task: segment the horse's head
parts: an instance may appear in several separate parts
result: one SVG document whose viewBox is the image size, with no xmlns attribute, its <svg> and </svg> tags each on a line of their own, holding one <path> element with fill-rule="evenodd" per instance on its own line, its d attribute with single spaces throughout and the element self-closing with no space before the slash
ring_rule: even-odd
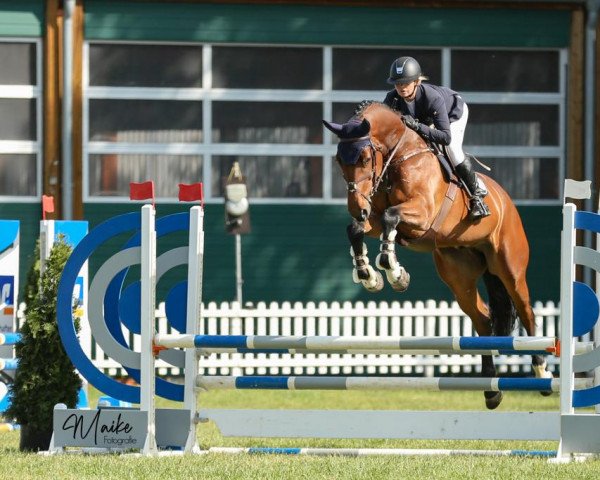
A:
<svg viewBox="0 0 600 480">
<path fill-rule="evenodd" d="M 393 122 L 391 127 L 382 128 L 380 123 L 374 115 L 367 115 L 365 110 L 361 117 L 355 116 L 343 125 L 323 120 L 323 124 L 339 138 L 336 158 L 348 187 L 348 210 L 353 217 L 360 221 L 364 221 L 369 217 L 372 205 L 371 200 L 377 189 L 383 171 L 384 158 L 398 141 L 398 137 L 402 134 L 404 126 L 399 116 L 382 104 L 373 104 L 374 107 L 379 105 L 397 119 L 397 122 Z"/>
<path fill-rule="evenodd" d="M 341 168 L 343 176 L 347 184 L 348 198 L 348 207 L 351 215 L 360 221 L 364 221 L 368 218 L 371 209 L 370 202 L 374 176 L 376 175 L 377 161 L 376 151 L 370 136 L 370 124 L 367 119 L 359 120 L 353 119 L 346 123 L 339 124 L 323 121 L 324 125 L 340 138 L 337 151 L 336 159 Z"/>
</svg>

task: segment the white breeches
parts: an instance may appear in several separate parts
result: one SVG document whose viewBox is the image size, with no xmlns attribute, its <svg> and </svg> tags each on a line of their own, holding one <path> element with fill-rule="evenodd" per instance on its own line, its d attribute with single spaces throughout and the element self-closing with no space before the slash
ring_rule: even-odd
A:
<svg viewBox="0 0 600 480">
<path fill-rule="evenodd" d="M 450 160 L 455 167 L 465 160 L 465 155 L 462 148 L 465 130 L 467 124 L 469 111 L 467 105 L 464 104 L 462 117 L 450 124 L 451 140 L 450 144 L 446 147 L 448 154 Z"/>
</svg>

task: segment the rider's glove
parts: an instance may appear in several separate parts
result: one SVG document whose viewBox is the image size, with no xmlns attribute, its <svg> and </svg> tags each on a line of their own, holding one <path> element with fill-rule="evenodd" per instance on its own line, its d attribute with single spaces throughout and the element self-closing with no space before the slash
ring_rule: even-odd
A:
<svg viewBox="0 0 600 480">
<path fill-rule="evenodd" d="M 420 123 L 416 119 L 409 115 L 406 115 L 402 117 L 404 121 L 406 126 L 417 132 L 419 132 L 420 128 Z"/>
</svg>

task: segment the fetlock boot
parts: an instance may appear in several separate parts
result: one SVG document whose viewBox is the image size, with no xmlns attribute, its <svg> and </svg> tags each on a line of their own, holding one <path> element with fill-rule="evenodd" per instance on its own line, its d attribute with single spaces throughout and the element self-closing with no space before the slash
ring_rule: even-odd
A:
<svg viewBox="0 0 600 480">
<path fill-rule="evenodd" d="M 478 181 L 478 178 L 472 168 L 472 165 L 469 157 L 466 157 L 464 161 L 454 167 L 458 176 L 466 186 L 470 195 L 470 211 L 469 218 L 474 221 L 490 215 L 490 210 L 484 202 L 483 197 L 487 194 L 486 190 L 482 189 Z"/>
</svg>

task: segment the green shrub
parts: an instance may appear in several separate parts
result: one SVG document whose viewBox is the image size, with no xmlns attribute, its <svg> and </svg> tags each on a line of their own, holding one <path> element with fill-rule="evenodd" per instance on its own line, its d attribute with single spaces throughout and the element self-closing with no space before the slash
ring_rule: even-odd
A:
<svg viewBox="0 0 600 480">
<path fill-rule="evenodd" d="M 51 431 L 55 404 L 64 403 L 71 408 L 76 407 L 81 381 L 63 347 L 58 330 L 56 318 L 57 290 L 62 272 L 72 249 L 61 237 L 55 242 L 45 266 L 45 270 L 39 279 L 39 262 L 35 262 L 28 276 L 28 284 L 26 288 L 27 307 L 25 312 L 26 320 L 21 329 L 21 340 L 16 346 L 16 357 L 19 362 L 14 381 L 10 388 L 11 396 L 11 403 L 5 415 L 20 424 L 41 431 Z M 37 267 L 38 275 L 37 282 L 35 272 Z M 77 322 L 75 327 L 79 332 L 79 326 Z"/>
</svg>

